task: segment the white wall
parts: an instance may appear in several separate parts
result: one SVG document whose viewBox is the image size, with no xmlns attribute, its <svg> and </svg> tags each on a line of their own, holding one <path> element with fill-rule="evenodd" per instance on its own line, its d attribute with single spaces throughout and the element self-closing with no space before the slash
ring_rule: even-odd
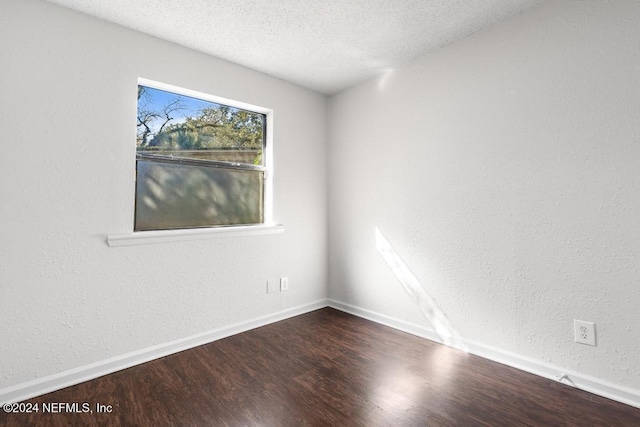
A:
<svg viewBox="0 0 640 427">
<path fill-rule="evenodd" d="M 330 99 L 328 128 L 325 97 L 253 71 L 37 0 L 4 0 L 0 4 L 0 128 L 3 136 L 0 164 L 0 389 L 327 297 L 327 253 L 329 257 L 329 297 L 429 328 L 429 323 L 376 252 L 374 228 L 379 228 L 463 338 L 640 390 L 640 328 L 639 215 L 640 115 L 640 4 L 636 2 L 550 2 Z M 275 218 L 286 225 L 285 234 L 117 248 L 106 247 L 105 236 L 132 231 L 136 82 L 142 77 L 275 109 Z M 596 322 L 599 341 L 596 348 L 572 343 L 573 318 Z M 264 281 L 288 274 L 292 285 L 289 293 L 264 295 Z M 327 247 L 327 175 L 329 179 L 329 243 Z M 329 164 L 324 142 L 330 130 Z"/>
<path fill-rule="evenodd" d="M 176 339 L 326 298 L 327 288 L 326 131 L 326 97 L 254 71 L 40 1 L 5 0 L 0 1 L 0 131 L 3 135 L 0 162 L 0 389 Z M 115 248 L 106 246 L 106 235 L 131 232 L 133 222 L 136 89 L 138 76 L 269 108 L 274 109 L 275 219 L 285 225 L 285 234 Z M 282 274 L 290 278 L 290 292 L 266 295 L 265 280 L 275 280 Z"/>
<path fill-rule="evenodd" d="M 428 328 L 429 323 L 376 251 L 374 230 L 377 226 L 462 338 L 640 391 L 640 270 L 640 24 L 640 3 L 632 1 L 551 1 L 373 80 L 330 98 L 329 110 L 330 298 Z M 598 347 L 591 347 L 573 343 L 572 319 L 596 322 Z"/>
</svg>

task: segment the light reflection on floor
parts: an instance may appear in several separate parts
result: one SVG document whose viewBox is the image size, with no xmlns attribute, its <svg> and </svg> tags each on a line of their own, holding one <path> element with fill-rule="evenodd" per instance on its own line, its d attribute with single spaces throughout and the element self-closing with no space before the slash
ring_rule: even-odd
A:
<svg viewBox="0 0 640 427">
<path fill-rule="evenodd" d="M 383 371 L 379 371 L 376 375 L 380 380 L 369 398 L 382 412 L 372 411 L 368 416 L 372 425 L 378 425 L 396 417 L 410 419 L 415 416 L 416 420 L 421 419 L 426 411 L 432 411 L 443 414 L 455 409 L 448 406 L 447 398 L 442 392 L 452 389 L 450 382 L 455 382 L 457 373 L 456 368 L 460 362 L 460 358 L 468 355 L 443 345 L 439 345 L 425 353 L 425 357 L 420 365 L 409 365 L 396 354 L 390 357 L 385 365 Z M 424 382 L 425 376 L 430 379 Z"/>
</svg>

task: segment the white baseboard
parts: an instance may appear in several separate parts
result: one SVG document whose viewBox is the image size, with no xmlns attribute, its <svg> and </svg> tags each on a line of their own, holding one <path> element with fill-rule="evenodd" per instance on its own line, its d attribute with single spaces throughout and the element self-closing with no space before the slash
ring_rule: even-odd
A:
<svg viewBox="0 0 640 427">
<path fill-rule="evenodd" d="M 640 409 L 640 391 L 633 389 L 609 383 L 597 378 L 549 364 L 530 358 L 469 340 L 461 340 L 469 353 L 546 378 L 613 400 L 635 407 Z M 430 329 L 423 326 L 410 323 L 366 309 L 332 299 L 328 299 L 328 306 L 342 311 L 424 338 L 437 342 L 442 343 L 441 339 Z"/>
<path fill-rule="evenodd" d="M 0 390 L 0 404 L 11 402 L 18 402 L 74 385 L 153 360 L 253 329 L 329 306 L 335 309 L 424 338 L 441 343 L 440 338 L 428 328 L 332 299 L 318 301 L 209 331 L 136 351 L 63 372 L 20 384 Z M 599 395 L 640 409 L 640 391 L 620 386 L 580 373 L 567 370 L 510 352 L 468 340 L 462 340 L 470 353 L 484 358 Z"/>
<path fill-rule="evenodd" d="M 253 329 L 326 307 L 327 300 L 319 300 L 314 302 L 234 324 L 184 338 L 150 347 L 94 363 L 13 386 L 0 390 L 0 404 L 18 402 L 74 385 L 153 360 Z"/>
<path fill-rule="evenodd" d="M 435 332 L 422 326 L 410 323 L 385 315 L 366 309 L 362 308 L 346 303 L 332 299 L 328 299 L 328 306 L 335 309 L 375 322 L 405 332 L 440 343 L 442 342 Z"/>
</svg>

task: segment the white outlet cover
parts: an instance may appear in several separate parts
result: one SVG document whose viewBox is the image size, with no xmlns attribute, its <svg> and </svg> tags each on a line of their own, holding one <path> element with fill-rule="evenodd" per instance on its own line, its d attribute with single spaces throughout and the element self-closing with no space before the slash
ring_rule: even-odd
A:
<svg viewBox="0 0 640 427">
<path fill-rule="evenodd" d="M 596 346 L 595 328 L 595 324 L 592 322 L 588 322 L 574 319 L 574 339 L 576 343 L 586 344 L 587 345 Z"/>
<path fill-rule="evenodd" d="M 282 291 L 286 291 L 289 289 L 288 278 L 289 277 L 281 277 L 280 280 L 280 290 Z"/>
</svg>

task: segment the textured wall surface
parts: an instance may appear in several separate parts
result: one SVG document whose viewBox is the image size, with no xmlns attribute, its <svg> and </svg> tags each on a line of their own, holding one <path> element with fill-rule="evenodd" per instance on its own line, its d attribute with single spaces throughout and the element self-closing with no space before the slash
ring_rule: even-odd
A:
<svg viewBox="0 0 640 427">
<path fill-rule="evenodd" d="M 638 259 L 640 247 L 640 3 L 627 1 L 593 2 L 561 1 L 545 3 L 523 14 L 331 98 L 329 108 L 330 297 L 409 322 L 430 326 L 415 294 L 411 299 L 376 249 L 376 227 L 415 276 L 426 293 L 461 337 L 631 388 L 640 389 L 640 275 Z M 596 322 L 597 348 L 573 343 L 572 319 Z"/>
<path fill-rule="evenodd" d="M 4 0 L 0 4 L 0 129 L 3 135 L 0 162 L 0 389 L 5 387 L 213 329 L 325 298 L 327 277 L 326 148 L 326 97 L 250 70 L 40 1 Z M 113 248 L 106 246 L 106 235 L 132 232 L 133 225 L 136 110 L 136 88 L 138 76 L 259 106 L 274 109 L 275 219 L 285 225 L 284 234 Z M 290 279 L 290 292 L 266 295 L 265 282 L 285 274 Z"/>
<path fill-rule="evenodd" d="M 331 272 L 329 297 L 411 322 L 430 326 L 420 306 L 432 302 L 461 337 L 640 390 L 640 273 L 637 266 L 640 249 L 640 120 L 640 3 L 553 1 L 330 99 L 327 128 L 325 98 L 277 79 L 39 1 L 0 1 L 0 129 L 3 133 L 0 173 L 0 389 L 41 377 L 327 297 L 327 253 Z M 285 234 L 115 248 L 105 246 L 106 235 L 131 232 L 133 220 L 136 86 L 138 76 L 274 109 L 275 127 L 275 218 L 286 225 Z M 425 290 L 409 296 L 375 247 L 381 235 Z M 596 322 L 598 347 L 573 344 L 573 318 Z M 264 281 L 288 274 L 291 291 L 265 295 Z M 329 180 L 330 244 L 327 248 L 326 176 Z M 331 141 L 327 164 L 325 140 L 328 128 Z"/>
</svg>

